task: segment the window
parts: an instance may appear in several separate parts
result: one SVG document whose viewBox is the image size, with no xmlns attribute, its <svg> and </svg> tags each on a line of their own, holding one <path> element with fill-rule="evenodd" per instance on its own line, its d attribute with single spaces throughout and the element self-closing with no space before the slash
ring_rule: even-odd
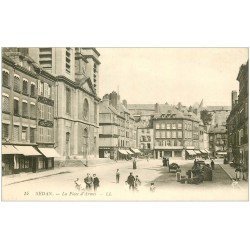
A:
<svg viewBox="0 0 250 250">
<path fill-rule="evenodd" d="M 39 112 L 38 116 L 40 119 L 44 119 L 44 104 L 38 103 L 38 112 Z"/>
<path fill-rule="evenodd" d="M 2 80 L 3 86 L 8 87 L 9 87 L 9 72 L 7 70 L 3 70 L 2 73 Z"/>
<path fill-rule="evenodd" d="M 44 68 L 48 70 L 48 69 L 51 70 L 52 66 L 52 48 L 39 48 L 39 64 Z"/>
<path fill-rule="evenodd" d="M 44 91 L 44 87 L 42 82 L 39 80 L 38 83 L 38 95 L 43 96 Z"/>
<path fill-rule="evenodd" d="M 176 124 L 173 123 L 172 125 L 172 129 L 176 129 Z"/>
<path fill-rule="evenodd" d="M 156 123 L 156 129 L 160 129 L 160 124 L 158 123 Z"/>
<path fill-rule="evenodd" d="M 71 113 L 71 90 L 68 88 L 66 88 L 66 113 L 69 114 Z"/>
<path fill-rule="evenodd" d="M 31 94 L 30 92 L 31 97 L 35 97 L 36 93 L 36 88 L 35 83 L 31 82 L 31 92 L 30 90 Z"/>
<path fill-rule="evenodd" d="M 182 138 L 182 131 L 178 131 L 178 138 Z"/>
<path fill-rule="evenodd" d="M 2 123 L 2 139 L 9 139 L 9 125 L 7 124 Z"/>
<path fill-rule="evenodd" d="M 167 129 L 170 129 L 171 128 L 169 123 L 168 125 L 167 123 Z"/>
<path fill-rule="evenodd" d="M 18 75 L 14 75 L 14 91 L 19 92 L 20 92 L 20 77 Z"/>
<path fill-rule="evenodd" d="M 182 123 L 178 123 L 178 129 L 182 129 Z"/>
<path fill-rule="evenodd" d="M 169 138 L 171 138 L 171 132 L 169 131 L 166 132 L 166 137 Z"/>
<path fill-rule="evenodd" d="M 23 89 L 22 93 L 25 95 L 28 95 L 28 81 L 25 79 L 23 79 Z"/>
<path fill-rule="evenodd" d="M 30 106 L 30 114 L 31 118 L 35 118 L 36 116 L 36 114 L 35 103 L 31 103 Z"/>
<path fill-rule="evenodd" d="M 22 116 L 24 117 L 28 117 L 28 106 L 27 101 L 23 101 L 22 104 Z"/>
<path fill-rule="evenodd" d="M 160 138 L 160 131 L 156 131 L 156 138 Z"/>
<path fill-rule="evenodd" d="M 22 141 L 26 141 L 27 139 L 27 127 L 22 127 Z"/>
<path fill-rule="evenodd" d="M 16 126 L 15 124 L 14 129 L 14 141 L 19 141 L 19 126 Z"/>
<path fill-rule="evenodd" d="M 17 99 L 14 98 L 14 115 L 17 115 L 18 117 L 19 113 L 19 99 L 15 98 Z"/>
<path fill-rule="evenodd" d="M 48 91 L 47 89 L 48 96 L 46 97 L 51 98 L 52 98 L 52 88 L 49 84 L 48 87 Z"/>
<path fill-rule="evenodd" d="M 165 138 L 165 131 L 161 131 L 161 138 Z"/>
<path fill-rule="evenodd" d="M 52 107 L 50 106 L 48 106 L 48 120 L 52 120 L 53 119 L 52 114 Z"/>
<path fill-rule="evenodd" d="M 44 97 L 48 97 L 48 84 L 46 83 L 44 83 Z"/>
<path fill-rule="evenodd" d="M 71 48 L 66 48 L 66 72 L 69 73 L 70 73 L 71 67 Z"/>
<path fill-rule="evenodd" d="M 89 104 L 87 100 L 88 99 L 85 99 L 83 105 L 83 119 L 85 120 L 89 120 Z"/>
<path fill-rule="evenodd" d="M 162 123 L 161 125 L 161 129 L 165 129 L 165 123 Z"/>
<path fill-rule="evenodd" d="M 30 128 L 30 141 L 31 143 L 35 143 L 35 128 Z"/>
<path fill-rule="evenodd" d="M 38 130 L 39 136 L 38 134 L 39 142 L 43 142 L 43 130 L 44 128 L 43 127 L 39 127 Z"/>
<path fill-rule="evenodd" d="M 8 95 L 4 93 L 2 95 L 2 111 L 4 112 L 8 112 L 9 113 L 10 112 L 9 95 Z"/>
<path fill-rule="evenodd" d="M 176 138 L 176 131 L 172 131 L 172 138 Z"/>
<path fill-rule="evenodd" d="M 94 103 L 94 122 L 97 123 L 97 103 Z M 114 122 L 116 123 L 117 122 L 116 119 L 116 115 L 114 118 Z"/>
</svg>

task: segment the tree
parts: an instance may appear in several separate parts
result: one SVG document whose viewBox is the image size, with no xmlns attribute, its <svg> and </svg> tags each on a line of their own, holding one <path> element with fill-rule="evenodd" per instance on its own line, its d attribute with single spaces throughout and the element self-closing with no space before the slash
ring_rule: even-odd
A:
<svg viewBox="0 0 250 250">
<path fill-rule="evenodd" d="M 206 110 L 203 110 L 200 112 L 201 116 L 201 120 L 202 120 L 204 125 L 206 125 L 210 124 L 210 123 L 212 120 L 212 114 L 210 113 Z"/>
</svg>

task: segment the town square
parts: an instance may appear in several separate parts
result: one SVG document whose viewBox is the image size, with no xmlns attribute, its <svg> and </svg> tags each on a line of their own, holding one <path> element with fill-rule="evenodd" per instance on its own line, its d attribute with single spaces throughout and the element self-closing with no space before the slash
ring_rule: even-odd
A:
<svg viewBox="0 0 250 250">
<path fill-rule="evenodd" d="M 156 200 L 177 201 L 197 200 L 201 201 L 234 200 L 248 200 L 248 50 L 237 48 L 111 48 L 38 47 L 26 48 L 12 47 L 2 49 L 2 194 L 4 200 L 107 200 L 111 201 L 140 200 Z"/>
</svg>

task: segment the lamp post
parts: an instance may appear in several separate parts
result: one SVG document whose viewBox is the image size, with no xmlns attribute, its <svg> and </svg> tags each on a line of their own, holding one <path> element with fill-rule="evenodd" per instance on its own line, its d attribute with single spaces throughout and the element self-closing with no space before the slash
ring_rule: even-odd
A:
<svg viewBox="0 0 250 250">
<path fill-rule="evenodd" d="M 87 137 L 86 146 L 86 167 L 88 167 L 88 139 Z"/>
</svg>

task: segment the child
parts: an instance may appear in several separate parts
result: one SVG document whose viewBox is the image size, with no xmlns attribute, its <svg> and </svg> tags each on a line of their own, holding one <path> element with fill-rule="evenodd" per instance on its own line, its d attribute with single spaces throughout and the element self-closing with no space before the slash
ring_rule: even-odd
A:
<svg viewBox="0 0 250 250">
<path fill-rule="evenodd" d="M 151 192 L 155 192 L 155 188 L 154 183 L 151 183 L 150 190 Z"/>
</svg>

